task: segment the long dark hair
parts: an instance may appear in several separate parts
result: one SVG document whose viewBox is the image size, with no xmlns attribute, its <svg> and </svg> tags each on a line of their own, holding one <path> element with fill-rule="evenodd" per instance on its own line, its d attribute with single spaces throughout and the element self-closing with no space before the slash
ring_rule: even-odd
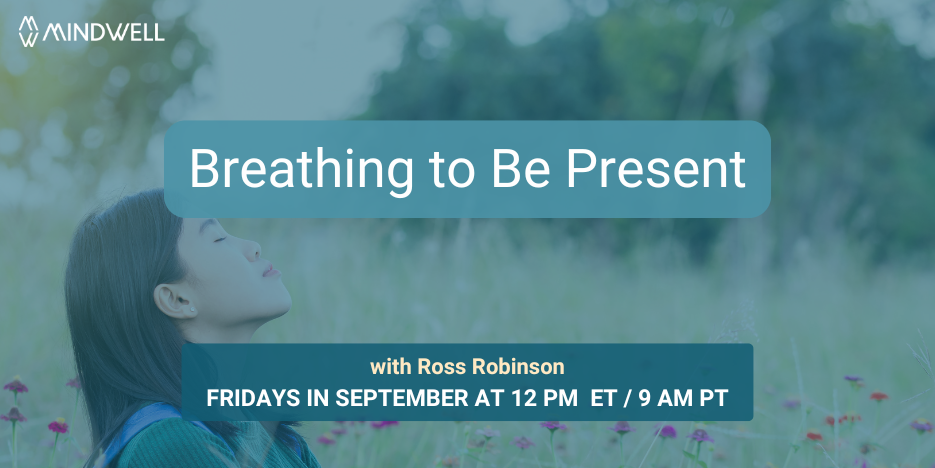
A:
<svg viewBox="0 0 935 468">
<path fill-rule="evenodd" d="M 158 309 L 153 296 L 156 285 L 181 281 L 186 275 L 185 265 L 179 256 L 178 243 L 183 220 L 166 209 L 163 189 L 154 189 L 125 197 L 106 210 L 90 213 L 77 227 L 71 244 L 65 275 L 65 303 L 77 370 L 84 396 L 91 427 L 94 449 L 86 466 L 92 466 L 99 450 L 105 448 L 120 431 L 127 420 L 146 401 L 164 402 L 177 407 L 181 407 L 181 348 L 185 341 L 172 319 Z M 238 427 L 228 422 L 204 422 L 226 440 L 238 433 Z M 284 438 L 283 431 L 277 430 L 277 437 Z"/>
</svg>

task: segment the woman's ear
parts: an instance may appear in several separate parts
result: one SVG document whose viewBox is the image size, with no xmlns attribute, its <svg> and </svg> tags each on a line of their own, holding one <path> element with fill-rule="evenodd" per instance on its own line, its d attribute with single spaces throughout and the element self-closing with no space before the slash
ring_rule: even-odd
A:
<svg viewBox="0 0 935 468">
<path fill-rule="evenodd" d="M 156 305 L 163 313 L 172 318 L 177 319 L 191 319 L 197 316 L 197 310 L 188 298 L 189 294 L 185 293 L 183 298 L 183 286 L 178 284 L 159 284 L 154 290 L 154 300 Z"/>
</svg>

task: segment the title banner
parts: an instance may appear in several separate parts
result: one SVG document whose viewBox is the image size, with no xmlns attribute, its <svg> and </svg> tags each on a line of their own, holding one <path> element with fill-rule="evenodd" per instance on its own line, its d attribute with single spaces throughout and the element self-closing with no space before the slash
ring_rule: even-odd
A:
<svg viewBox="0 0 935 468">
<path fill-rule="evenodd" d="M 460 217 L 509 218 L 744 218 L 760 216 L 769 205 L 771 192 L 770 135 L 761 124 L 751 121 L 184 121 L 174 124 L 165 135 L 165 201 L 172 212 L 181 217 L 282 218 L 297 217 L 371 218 L 375 217 L 442 218 Z"/>
<path fill-rule="evenodd" d="M 748 421 L 753 418 L 753 347 L 748 344 L 199 344 L 187 343 L 182 350 L 182 415 L 187 420 L 374 420 L 456 421 L 593 420 Z"/>
</svg>

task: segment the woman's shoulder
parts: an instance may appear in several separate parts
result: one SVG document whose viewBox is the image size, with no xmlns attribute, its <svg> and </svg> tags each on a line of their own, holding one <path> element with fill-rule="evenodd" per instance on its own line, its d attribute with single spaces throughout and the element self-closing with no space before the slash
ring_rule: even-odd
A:
<svg viewBox="0 0 935 468">
<path fill-rule="evenodd" d="M 296 439 L 299 444 L 301 454 L 300 457 L 303 463 L 310 468 L 322 468 L 317 458 L 311 450 L 305 438 L 300 435 L 296 432 L 294 432 Z"/>
<path fill-rule="evenodd" d="M 302 450 L 302 456 L 303 462 L 307 464 L 311 468 L 322 468 L 317 458 L 311 450 L 304 438 L 301 440 Z"/>
<path fill-rule="evenodd" d="M 225 441 L 218 436 L 180 418 L 166 418 L 151 424 L 134 436 L 120 455 L 115 466 L 119 468 L 130 467 L 138 467 L 142 468 L 171 466 L 176 467 L 213 467 L 225 468 L 233 465 L 233 457 Z"/>
</svg>

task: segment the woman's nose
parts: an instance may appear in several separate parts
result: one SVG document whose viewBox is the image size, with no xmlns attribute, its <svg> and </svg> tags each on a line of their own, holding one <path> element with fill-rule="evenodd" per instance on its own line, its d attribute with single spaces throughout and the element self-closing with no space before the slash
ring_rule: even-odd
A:
<svg viewBox="0 0 935 468">
<path fill-rule="evenodd" d="M 261 245 L 254 241 L 246 241 L 246 247 L 247 249 L 245 253 L 249 260 L 253 261 L 260 260 L 262 251 Z"/>
</svg>

